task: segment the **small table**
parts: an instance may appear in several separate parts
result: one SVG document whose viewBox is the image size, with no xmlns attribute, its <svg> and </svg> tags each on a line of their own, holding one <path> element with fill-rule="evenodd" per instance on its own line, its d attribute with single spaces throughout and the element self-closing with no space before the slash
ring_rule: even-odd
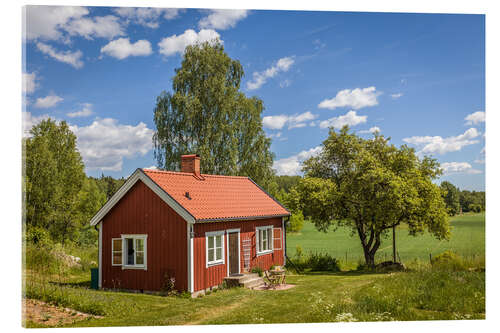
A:
<svg viewBox="0 0 500 333">
<path fill-rule="evenodd" d="M 285 270 L 269 270 L 269 272 L 271 276 L 275 276 L 277 279 L 279 284 L 285 284 L 286 277 Z"/>
</svg>

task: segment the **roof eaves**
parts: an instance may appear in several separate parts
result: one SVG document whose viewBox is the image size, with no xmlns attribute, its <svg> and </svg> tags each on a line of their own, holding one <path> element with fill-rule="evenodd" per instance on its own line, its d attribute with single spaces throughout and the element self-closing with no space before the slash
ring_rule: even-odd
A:
<svg viewBox="0 0 500 333">
<path fill-rule="evenodd" d="M 199 219 L 196 220 L 195 223 L 199 223 L 218 222 L 239 221 L 252 220 L 260 219 L 273 218 L 290 216 L 290 212 L 289 214 L 283 214 L 265 215 L 255 216 L 235 217 L 219 218 Z"/>
</svg>

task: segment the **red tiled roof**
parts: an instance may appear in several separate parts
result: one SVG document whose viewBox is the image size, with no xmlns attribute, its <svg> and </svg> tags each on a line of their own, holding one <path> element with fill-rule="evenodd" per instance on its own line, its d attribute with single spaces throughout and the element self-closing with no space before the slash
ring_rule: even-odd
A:
<svg viewBox="0 0 500 333">
<path fill-rule="evenodd" d="M 202 179 L 195 177 L 193 173 L 178 172 L 143 169 L 143 172 L 157 184 L 192 215 L 197 220 L 239 219 L 245 218 L 289 215 L 289 212 L 248 177 L 209 175 L 203 174 Z M 190 199 L 186 197 L 188 191 Z"/>
</svg>

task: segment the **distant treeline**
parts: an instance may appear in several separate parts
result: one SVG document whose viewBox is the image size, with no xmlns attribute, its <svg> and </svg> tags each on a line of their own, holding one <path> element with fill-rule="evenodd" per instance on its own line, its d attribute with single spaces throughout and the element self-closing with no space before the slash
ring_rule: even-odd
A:
<svg viewBox="0 0 500 333">
<path fill-rule="evenodd" d="M 450 215 L 455 215 L 466 212 L 480 212 L 485 211 L 485 191 L 475 191 L 461 190 L 457 187 L 448 181 L 443 181 L 440 186 L 443 191 L 443 197 L 447 208 Z"/>
</svg>

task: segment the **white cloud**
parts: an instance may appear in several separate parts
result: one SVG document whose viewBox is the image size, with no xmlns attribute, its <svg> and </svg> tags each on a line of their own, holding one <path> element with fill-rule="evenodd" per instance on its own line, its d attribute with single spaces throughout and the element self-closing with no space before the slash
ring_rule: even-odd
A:
<svg viewBox="0 0 500 333">
<path fill-rule="evenodd" d="M 308 150 L 304 150 L 297 154 L 292 156 L 274 161 L 273 165 L 273 169 L 275 169 L 278 175 L 298 175 L 301 171 L 301 166 L 302 162 L 311 157 L 317 155 L 321 152 L 323 148 L 321 146 L 317 146 Z"/>
<path fill-rule="evenodd" d="M 280 87 L 283 88 L 289 87 L 291 84 L 292 83 L 291 80 L 287 79 L 284 80 L 280 82 Z"/>
<path fill-rule="evenodd" d="M 377 97 L 382 93 L 376 91 L 376 87 L 372 86 L 365 88 L 356 88 L 352 90 L 346 89 L 339 91 L 334 98 L 326 99 L 319 103 L 318 108 L 324 108 L 332 110 L 339 107 L 350 107 L 356 110 L 361 108 L 373 106 L 378 105 Z"/>
<path fill-rule="evenodd" d="M 368 130 L 363 130 L 359 131 L 359 133 L 364 134 L 370 133 L 373 134 L 376 132 L 381 132 L 380 128 L 376 126 L 375 126 L 373 127 L 372 127 Z"/>
<path fill-rule="evenodd" d="M 441 164 L 441 170 L 442 168 L 444 175 L 460 173 L 473 174 L 478 174 L 482 173 L 482 171 L 475 169 L 473 169 L 471 165 L 469 163 L 465 162 L 446 162 Z"/>
<path fill-rule="evenodd" d="M 121 60 L 126 58 L 130 56 L 146 56 L 151 54 L 152 50 L 150 42 L 146 40 L 139 40 L 134 43 L 130 43 L 129 38 L 119 38 L 108 43 L 108 44 L 101 48 L 101 53 L 104 53 Z"/>
<path fill-rule="evenodd" d="M 485 122 L 485 112 L 483 111 L 478 111 L 468 115 L 465 118 L 467 126 L 468 125 L 476 124 L 480 123 Z"/>
<path fill-rule="evenodd" d="M 283 115 L 269 116 L 263 117 L 263 126 L 270 129 L 282 129 L 288 123 L 288 129 L 298 128 L 307 126 L 307 122 L 316 118 L 317 116 L 308 111 L 301 114 L 287 115 Z"/>
<path fill-rule="evenodd" d="M 213 29 L 224 30 L 236 26 L 237 22 L 247 17 L 249 11 L 241 9 L 230 10 L 226 9 L 214 9 L 210 10 L 210 14 L 199 21 L 199 28 L 209 28 Z"/>
<path fill-rule="evenodd" d="M 106 38 L 110 39 L 116 36 L 124 35 L 125 32 L 119 21 L 118 17 L 110 15 L 105 16 L 95 17 L 83 17 L 69 21 L 64 28 L 71 36 L 78 35 L 88 39 L 92 39 L 95 37 Z"/>
<path fill-rule="evenodd" d="M 327 120 L 321 121 L 319 125 L 321 129 L 322 128 L 327 128 L 332 127 L 336 129 L 341 129 L 344 125 L 348 125 L 350 127 L 355 126 L 362 123 L 366 123 L 367 119 L 367 116 L 358 116 L 356 112 L 352 110 L 343 115 L 331 118 Z"/>
<path fill-rule="evenodd" d="M 215 30 L 207 29 L 201 29 L 198 33 L 192 29 L 188 29 L 182 34 L 178 36 L 174 35 L 164 38 L 158 43 L 160 54 L 167 56 L 171 56 L 177 53 L 182 54 L 187 46 L 192 45 L 197 43 L 210 42 L 220 38 L 220 35 Z"/>
<path fill-rule="evenodd" d="M 294 57 L 285 57 L 278 60 L 275 65 L 261 72 L 255 72 L 251 75 L 253 75 L 253 79 L 247 83 L 247 90 L 254 90 L 259 88 L 268 81 L 266 80 L 275 76 L 280 72 L 287 72 L 294 63 L 295 62 Z"/>
<path fill-rule="evenodd" d="M 28 94 L 32 93 L 36 90 L 38 86 L 36 74 L 37 73 L 34 72 L 30 73 L 23 73 L 22 76 L 23 86 L 22 88 L 24 93 Z"/>
<path fill-rule="evenodd" d="M 414 145 L 422 149 L 417 153 L 422 154 L 430 154 L 437 153 L 441 155 L 450 152 L 459 151 L 464 147 L 470 145 L 479 143 L 479 140 L 472 140 L 481 134 L 474 128 L 470 128 L 461 135 L 444 138 L 440 136 L 415 136 L 403 139 L 404 142 Z"/>
<path fill-rule="evenodd" d="M 58 52 L 52 47 L 39 41 L 36 45 L 39 50 L 43 53 L 53 58 L 58 61 L 69 64 L 78 69 L 83 66 L 83 61 L 81 61 L 82 53 L 80 50 L 74 52 L 68 51 L 62 52 Z"/>
<path fill-rule="evenodd" d="M 63 28 L 70 20 L 77 19 L 88 14 L 89 12 L 86 8 L 82 7 L 66 6 L 25 6 L 25 23 L 26 30 L 24 31 L 25 37 L 29 40 L 34 39 L 57 40 L 63 37 Z"/>
<path fill-rule="evenodd" d="M 162 17 L 168 20 L 174 19 L 178 17 L 183 10 L 178 8 L 149 8 L 141 7 L 137 8 L 129 7 L 122 7 L 114 9 L 115 13 L 120 16 L 127 19 L 130 22 L 147 27 L 154 29 L 158 28 L 160 19 Z"/>
<path fill-rule="evenodd" d="M 75 125 L 69 127 L 74 132 L 77 137 L 77 145 L 87 169 L 92 170 L 98 169 L 102 170 L 121 171 L 124 158 L 132 158 L 139 155 L 143 156 L 152 149 L 152 136 L 154 131 L 141 122 L 135 126 L 121 124 L 115 119 L 108 118 L 104 119 L 96 119 L 93 123 L 88 126 L 79 127 Z"/>
<path fill-rule="evenodd" d="M 394 94 L 391 94 L 391 98 L 394 99 L 394 100 L 399 98 L 403 96 L 403 93 L 398 93 Z"/>
<path fill-rule="evenodd" d="M 157 170 L 159 169 L 154 165 L 152 166 L 150 166 L 143 169 Z"/>
<path fill-rule="evenodd" d="M 63 100 L 64 99 L 56 95 L 47 95 L 49 96 L 37 98 L 36 102 L 35 102 L 34 106 L 38 108 L 49 108 L 53 107 Z"/>
<path fill-rule="evenodd" d="M 93 114 L 92 107 L 93 109 L 93 105 L 90 103 L 83 103 L 82 105 L 82 109 L 78 111 L 67 113 L 67 116 L 72 118 L 77 117 L 85 117 L 89 116 Z"/>
<path fill-rule="evenodd" d="M 37 125 L 38 124 L 43 120 L 49 119 L 49 115 L 47 114 L 42 115 L 38 116 L 34 116 L 29 112 L 24 112 L 23 110 L 22 115 L 23 135 L 25 137 L 29 137 L 31 136 L 29 132 L 33 126 Z"/>
</svg>

